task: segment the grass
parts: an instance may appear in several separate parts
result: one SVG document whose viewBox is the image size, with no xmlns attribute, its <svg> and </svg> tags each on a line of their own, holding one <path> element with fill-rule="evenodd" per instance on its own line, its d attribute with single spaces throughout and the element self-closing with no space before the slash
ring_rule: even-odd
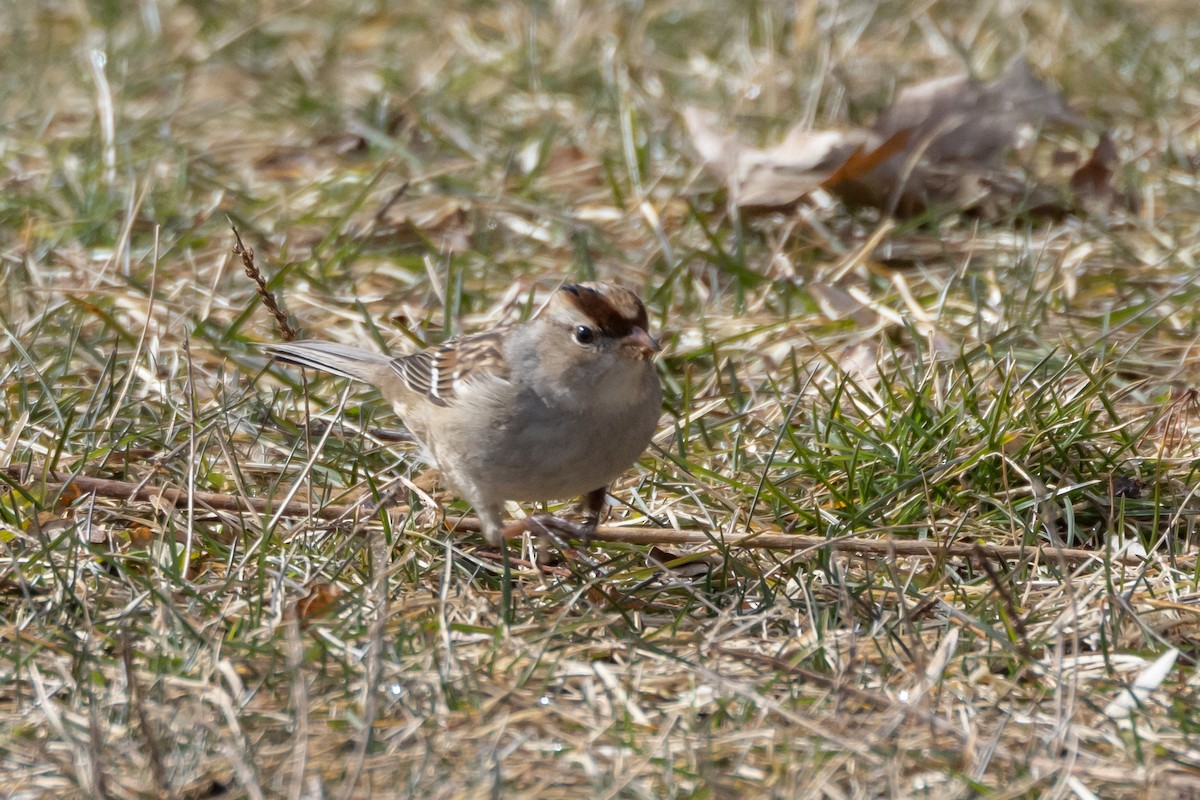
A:
<svg viewBox="0 0 1200 800">
<path fill-rule="evenodd" d="M 1103 797 L 1190 796 L 1200 790 L 1195 660 L 1198 651 L 1196 289 L 1200 212 L 1195 183 L 1195 24 L 1185 4 L 954 4 L 604 3 L 276 6 L 150 3 L 13 4 L 3 12 L 0 351 L 0 755 L 11 797 L 567 797 Z M 614 487 L 613 524 L 711 533 L 711 545 L 661 549 L 613 541 L 538 569 L 526 544 L 503 559 L 472 534 L 445 532 L 468 509 L 430 481 L 376 392 L 268 366 L 257 344 L 280 336 L 233 250 L 232 220 L 301 332 L 396 352 L 528 315 L 559 280 L 604 277 L 641 290 L 663 339 L 664 420 L 648 455 Z M 819 127 L 868 121 L 904 85 L 965 67 L 990 76 L 1018 52 L 1115 137 L 1144 210 L 1129 219 L 927 218 L 893 228 L 887 265 L 859 252 L 881 221 L 825 202 L 762 217 L 734 214 L 689 150 L 678 109 L 709 106 L 770 142 L 799 119 Z M 719 536 L 747 532 L 1027 546 L 1024 559 L 729 548 Z M 66 474 L 183 491 L 175 503 L 59 489 Z M 1158 656 L 1176 649 L 1178 662 L 1125 721 L 1107 709 Z M 1087 152 L 1097 132 L 1046 134 L 1024 159 L 1044 164 L 1055 147 Z M 392 510 L 332 521 L 320 509 L 388 496 Z M 859 297 L 852 316 L 826 313 L 831 287 Z M 261 507 L 217 506 L 204 493 L 262 499 Z M 1095 550 L 1091 561 L 1056 558 L 1057 547 Z M 314 514 L 281 513 L 288 495 Z"/>
</svg>

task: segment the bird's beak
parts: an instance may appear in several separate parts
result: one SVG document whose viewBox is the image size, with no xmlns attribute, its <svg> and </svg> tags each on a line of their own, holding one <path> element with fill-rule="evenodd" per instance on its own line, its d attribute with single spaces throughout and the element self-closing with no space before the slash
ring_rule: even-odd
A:
<svg viewBox="0 0 1200 800">
<path fill-rule="evenodd" d="M 635 328 L 625 337 L 620 347 L 632 357 L 643 360 L 650 360 L 662 349 L 657 341 L 641 328 Z"/>
</svg>

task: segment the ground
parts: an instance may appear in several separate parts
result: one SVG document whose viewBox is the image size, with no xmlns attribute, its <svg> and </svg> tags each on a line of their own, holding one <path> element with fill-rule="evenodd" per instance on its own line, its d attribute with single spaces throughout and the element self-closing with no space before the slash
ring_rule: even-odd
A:
<svg viewBox="0 0 1200 800">
<path fill-rule="evenodd" d="M 1200 25 L 1189 2 L 617 2 L 202 3 L 8 3 L 1 12 L 0 327 L 0 749 L 11 797 L 1200 797 L 1199 680 L 1197 303 Z M 260 346 L 283 335 L 234 249 L 236 226 L 260 276 L 300 333 L 400 354 L 453 335 L 526 318 L 562 280 L 613 279 L 642 293 L 662 344 L 663 419 L 646 456 L 615 484 L 603 542 L 584 550 L 514 541 L 506 557 L 469 530 L 469 509 L 437 483 L 376 391 L 269 365 Z M 1000 168 L 1059 187 L 1110 131 L 1122 203 L 1060 202 L 1053 210 L 942 207 L 895 221 L 820 189 L 782 208 L 745 210 L 698 156 L 682 111 L 702 107 L 745 140 L 770 146 L 797 124 L 820 130 L 868 125 L 908 85 L 963 71 L 987 80 L 1018 58 L 1067 98 L 1085 124 L 1037 130 Z"/>
</svg>

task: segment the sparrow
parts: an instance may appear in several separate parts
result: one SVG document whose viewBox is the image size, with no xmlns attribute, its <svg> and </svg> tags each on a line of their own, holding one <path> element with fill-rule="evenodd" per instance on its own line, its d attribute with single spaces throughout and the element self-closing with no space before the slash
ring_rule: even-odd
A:
<svg viewBox="0 0 1200 800">
<path fill-rule="evenodd" d="M 650 333 L 646 309 L 636 293 L 614 284 L 595 282 L 561 286 L 535 318 L 481 333 L 453 338 L 415 354 L 396 358 L 332 342 L 306 340 L 266 346 L 276 360 L 372 384 L 378 387 L 452 489 L 476 509 L 486 540 L 494 546 L 527 528 L 526 523 L 504 525 L 503 513 L 505 501 L 544 501 L 582 496 L 583 526 L 554 521 L 587 541 L 595 531 L 610 483 L 639 459 L 655 432 L 661 409 L 661 388 L 653 360 L 661 348 Z"/>
</svg>

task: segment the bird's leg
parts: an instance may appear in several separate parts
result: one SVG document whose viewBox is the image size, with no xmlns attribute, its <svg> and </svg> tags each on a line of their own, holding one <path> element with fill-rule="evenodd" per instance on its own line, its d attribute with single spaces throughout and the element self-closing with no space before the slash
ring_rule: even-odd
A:
<svg viewBox="0 0 1200 800">
<path fill-rule="evenodd" d="M 580 536 L 585 546 L 589 544 L 594 536 L 599 523 L 601 514 L 605 506 L 607 495 L 607 485 L 589 492 L 580 503 L 580 509 L 583 514 L 583 521 Z"/>
<path fill-rule="evenodd" d="M 607 486 L 587 492 L 576 509 L 584 516 L 580 523 L 550 514 L 539 514 L 534 517 L 541 526 L 551 528 L 563 534 L 581 541 L 585 547 L 590 543 L 596 532 L 600 518 L 605 506 L 607 494 Z"/>
<path fill-rule="evenodd" d="M 477 507 L 477 511 L 481 524 L 483 535 L 488 544 L 497 547 L 502 547 L 505 539 L 509 538 L 514 535 L 519 535 L 520 531 L 511 534 L 508 526 L 504 525 L 502 512 L 500 508 L 491 508 Z"/>
<path fill-rule="evenodd" d="M 549 534 L 557 534 L 580 540 L 585 546 L 589 544 L 595 534 L 607 495 L 607 487 L 601 487 L 586 494 L 578 507 L 583 516 L 582 522 L 567 520 L 550 513 L 542 512 L 531 515 L 525 519 L 513 522 L 503 526 L 500 531 L 500 537 L 505 539 L 517 537 L 527 531 L 536 535 L 541 539 L 545 539 Z"/>
<path fill-rule="evenodd" d="M 581 541 L 586 547 L 594 537 L 607 496 L 607 487 L 601 487 L 586 494 L 577 509 L 584 516 L 581 522 L 565 519 L 550 513 L 540 513 L 533 515 L 521 523 L 513 523 L 522 526 L 519 530 L 527 530 L 534 532 L 549 530 Z"/>
</svg>

